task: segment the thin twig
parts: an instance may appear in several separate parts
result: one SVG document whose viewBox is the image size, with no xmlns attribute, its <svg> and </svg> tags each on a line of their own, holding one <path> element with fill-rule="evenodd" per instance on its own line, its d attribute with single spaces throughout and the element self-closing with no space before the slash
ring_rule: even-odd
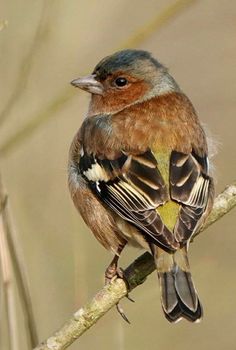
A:
<svg viewBox="0 0 236 350">
<path fill-rule="evenodd" d="M 93 299 L 83 307 L 78 310 L 61 328 L 39 346 L 34 349 L 36 350 L 61 350 L 65 349 L 70 345 L 92 326 L 122 298 L 127 294 L 127 288 L 123 280 L 117 278 L 113 283 L 105 287 L 95 295 Z M 128 281 L 130 288 L 133 289 L 144 282 L 147 276 L 155 270 L 155 266 L 152 256 L 146 252 L 133 262 L 125 271 L 125 275 Z M 203 230 L 216 221 L 236 206 L 236 181 L 229 186 L 216 198 L 212 212 L 203 228 Z"/>
<path fill-rule="evenodd" d="M 7 248 L 7 244 L 4 226 L 3 219 L 3 214 L 4 208 L 6 204 L 4 200 L 1 206 L 0 211 L 0 267 L 3 290 L 3 298 L 5 306 L 6 314 L 6 320 L 7 324 L 9 345 L 11 350 L 19 350 L 18 343 L 17 318 L 16 308 L 13 279 L 12 270 L 9 253 Z"/>
<path fill-rule="evenodd" d="M 36 54 L 40 47 L 40 44 L 45 41 L 46 34 L 50 31 L 48 29 L 50 21 L 49 17 L 45 22 L 46 15 L 50 12 L 48 8 L 52 6 L 52 2 L 45 1 L 42 8 L 42 11 L 35 34 L 31 42 L 30 48 L 20 64 L 19 73 L 13 88 L 12 93 L 6 105 L 0 114 L 0 127 L 9 115 L 12 108 L 18 101 L 24 92 L 28 81 L 32 66 L 34 58 Z"/>
<path fill-rule="evenodd" d="M 5 29 L 6 29 L 8 25 L 8 21 L 5 19 L 6 20 L 1 20 L 0 23 L 0 32 Z"/>
<path fill-rule="evenodd" d="M 64 107 L 65 104 L 70 101 L 74 97 L 79 95 L 70 89 L 67 88 L 61 93 L 47 106 L 43 110 L 39 112 L 35 115 L 26 119 L 30 120 L 23 128 L 19 130 L 4 143 L 0 147 L 0 155 L 5 156 L 28 137 L 32 135 L 38 128 L 40 126 L 54 116 L 58 116 L 58 109 Z M 114 51 L 126 48 L 132 48 L 140 46 L 151 34 L 159 30 L 166 24 L 174 17 L 181 13 L 185 9 L 189 6 L 193 4 L 197 0 L 176 0 L 174 3 L 168 6 L 162 11 L 156 15 L 144 25 L 140 28 L 131 36 L 124 42 L 119 45 L 111 51 Z M 3 112 L 5 119 L 6 112 Z"/>
<path fill-rule="evenodd" d="M 28 339 L 29 349 L 35 347 L 38 342 L 38 338 L 36 329 L 36 325 L 33 313 L 32 305 L 29 291 L 28 282 L 26 275 L 25 266 L 24 260 L 21 252 L 19 243 L 17 239 L 15 231 L 12 226 L 12 221 L 10 217 L 9 202 L 8 204 L 6 190 L 4 188 L 0 177 L 0 212 L 2 223 L 0 228 L 5 238 L 6 243 L 4 247 L 0 246 L 0 254 L 6 253 L 11 263 L 16 281 L 16 285 L 18 289 L 19 295 L 24 316 L 25 320 L 26 332 Z M 12 283 L 12 277 L 11 280 Z"/>
<path fill-rule="evenodd" d="M 37 129 L 41 124 L 58 115 L 56 112 L 59 112 L 60 109 L 65 106 L 65 105 L 70 99 L 72 94 L 71 90 L 67 90 L 67 93 L 62 94 L 60 99 L 54 100 L 48 104 L 47 108 L 40 112 L 33 118 L 22 128 L 15 133 L 10 139 L 6 141 L 7 142 L 0 147 L 0 156 L 6 156 L 10 151 L 14 150 L 17 145 L 21 143 Z"/>
<path fill-rule="evenodd" d="M 172 19 L 184 10 L 189 6 L 193 4 L 197 0 L 178 0 L 164 8 L 162 12 L 156 15 L 147 23 L 137 31 L 134 35 L 123 42 L 117 49 L 119 50 L 125 48 L 134 48 L 138 46 L 148 38 L 155 32 L 162 28 L 166 24 Z"/>
</svg>

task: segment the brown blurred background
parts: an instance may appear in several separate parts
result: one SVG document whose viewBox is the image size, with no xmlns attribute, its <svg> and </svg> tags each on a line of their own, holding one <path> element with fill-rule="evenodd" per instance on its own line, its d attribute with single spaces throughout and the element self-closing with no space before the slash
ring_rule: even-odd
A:
<svg viewBox="0 0 236 350">
<path fill-rule="evenodd" d="M 9 25 L 0 32 L 0 89 L 1 99 L 0 130 L 0 169 L 9 194 L 14 222 L 25 259 L 40 340 L 48 336 L 55 330 L 77 309 L 92 297 L 103 285 L 103 271 L 112 257 L 95 240 L 73 207 L 67 188 L 67 155 L 72 138 L 84 118 L 90 96 L 69 86 L 70 80 L 91 72 L 98 60 L 125 45 L 127 40 L 136 47 L 151 51 L 155 57 L 165 64 L 194 104 L 202 121 L 218 141 L 219 147 L 215 162 L 218 192 L 235 179 L 236 169 L 235 153 L 236 49 L 236 2 L 228 0 L 220 1 L 209 0 L 189 1 L 188 5 L 166 21 L 161 25 L 149 26 L 157 16 L 162 16 L 164 10 L 176 1 L 162 0 L 137 1 L 81 0 L 10 1 L 3 0 L 1 4 L 0 20 L 7 20 Z M 204 232 L 191 246 L 190 253 L 191 264 L 195 282 L 204 306 L 205 316 L 201 324 L 194 325 L 183 321 L 176 325 L 170 325 L 163 316 L 159 299 L 159 290 L 156 274 L 151 275 L 147 282 L 132 293 L 136 303 L 121 301 L 132 324 L 128 326 L 113 309 L 94 327 L 74 344 L 71 349 L 174 349 L 235 349 L 236 337 L 236 268 L 235 247 L 236 241 L 235 210 Z M 26 349 L 22 311 L 18 305 L 20 349 Z M 4 310 L 0 316 L 1 329 L 0 348 L 4 350 L 9 348 L 4 323 Z M 120 262 L 124 267 L 141 253 L 137 250 L 127 249 Z M 147 36 L 134 41 L 136 33 L 144 34 L 146 29 L 150 30 Z"/>
</svg>

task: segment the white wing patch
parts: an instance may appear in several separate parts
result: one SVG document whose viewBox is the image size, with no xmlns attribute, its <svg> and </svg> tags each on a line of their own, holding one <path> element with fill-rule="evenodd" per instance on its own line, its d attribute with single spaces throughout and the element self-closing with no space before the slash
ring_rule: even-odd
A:
<svg viewBox="0 0 236 350">
<path fill-rule="evenodd" d="M 208 191 L 210 182 L 209 179 L 199 176 L 199 177 L 195 183 L 191 191 L 189 198 L 185 203 L 187 205 L 195 207 L 195 206 L 200 207 L 205 207 L 206 204 L 208 200 Z"/>
<path fill-rule="evenodd" d="M 98 182 L 96 181 L 101 181 L 108 182 L 109 181 L 109 177 L 106 171 L 98 164 L 96 160 L 95 159 L 95 164 L 92 164 L 91 168 L 83 172 L 83 174 L 89 181 Z"/>
<path fill-rule="evenodd" d="M 208 174 L 208 160 L 207 156 L 201 158 L 201 157 L 191 154 L 186 155 L 182 153 L 173 151 L 171 157 L 171 172 L 170 176 L 171 180 L 171 195 L 173 199 L 188 206 L 198 208 L 203 208 L 207 205 L 209 194 L 209 188 L 211 184 L 211 180 Z"/>
<path fill-rule="evenodd" d="M 122 154 L 116 159 L 112 160 L 96 158 L 93 154 L 87 156 L 86 151 L 81 157 L 79 165 L 81 174 L 88 182 L 92 190 L 99 198 L 106 205 L 123 219 L 130 222 L 137 227 L 147 243 L 152 242 L 162 247 L 168 251 L 175 251 L 179 246 L 173 234 L 164 224 L 156 209 L 159 206 L 164 204 L 169 198 L 166 185 L 159 170 L 155 157 L 149 149 L 142 154 L 134 156 Z"/>
</svg>

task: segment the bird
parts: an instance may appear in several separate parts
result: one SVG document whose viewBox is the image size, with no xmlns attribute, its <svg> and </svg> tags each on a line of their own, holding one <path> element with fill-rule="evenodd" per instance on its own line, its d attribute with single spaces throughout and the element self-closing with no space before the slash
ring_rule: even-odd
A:
<svg viewBox="0 0 236 350">
<path fill-rule="evenodd" d="M 72 85 L 90 93 L 90 100 L 87 114 L 72 142 L 69 153 L 68 174 L 69 190 L 75 206 L 98 241 L 115 255 L 105 273 L 106 283 L 110 283 L 115 277 L 123 275 L 117 263 L 126 244 L 146 249 L 154 258 L 160 289 L 161 305 L 166 319 L 174 324 L 182 319 L 192 322 L 200 322 L 204 312 L 191 275 L 188 257 L 188 248 L 192 237 L 201 227 L 212 209 L 214 197 L 214 183 L 209 162 L 207 138 L 193 105 L 164 65 L 154 58 L 151 53 L 143 50 L 125 49 L 105 57 L 98 63 L 90 75 L 71 81 Z"/>
</svg>

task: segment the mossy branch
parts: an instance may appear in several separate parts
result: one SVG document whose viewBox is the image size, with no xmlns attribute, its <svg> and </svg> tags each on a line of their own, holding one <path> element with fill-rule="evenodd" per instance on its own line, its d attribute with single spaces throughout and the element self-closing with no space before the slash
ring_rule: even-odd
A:
<svg viewBox="0 0 236 350">
<path fill-rule="evenodd" d="M 127 294 L 127 290 L 126 285 L 123 280 L 118 278 L 111 284 L 106 286 L 97 293 L 92 300 L 75 312 L 73 316 L 56 332 L 34 350 L 60 350 L 65 349 L 69 346 L 93 325 L 121 299 Z M 135 260 L 125 271 L 126 277 L 130 286 L 131 290 L 144 282 L 147 276 L 155 270 L 154 262 L 152 256 L 146 252 Z M 218 220 L 236 206 L 236 182 L 234 182 L 223 191 L 215 200 L 213 209 L 207 221 L 201 231 L 205 230 L 210 225 Z"/>
</svg>

